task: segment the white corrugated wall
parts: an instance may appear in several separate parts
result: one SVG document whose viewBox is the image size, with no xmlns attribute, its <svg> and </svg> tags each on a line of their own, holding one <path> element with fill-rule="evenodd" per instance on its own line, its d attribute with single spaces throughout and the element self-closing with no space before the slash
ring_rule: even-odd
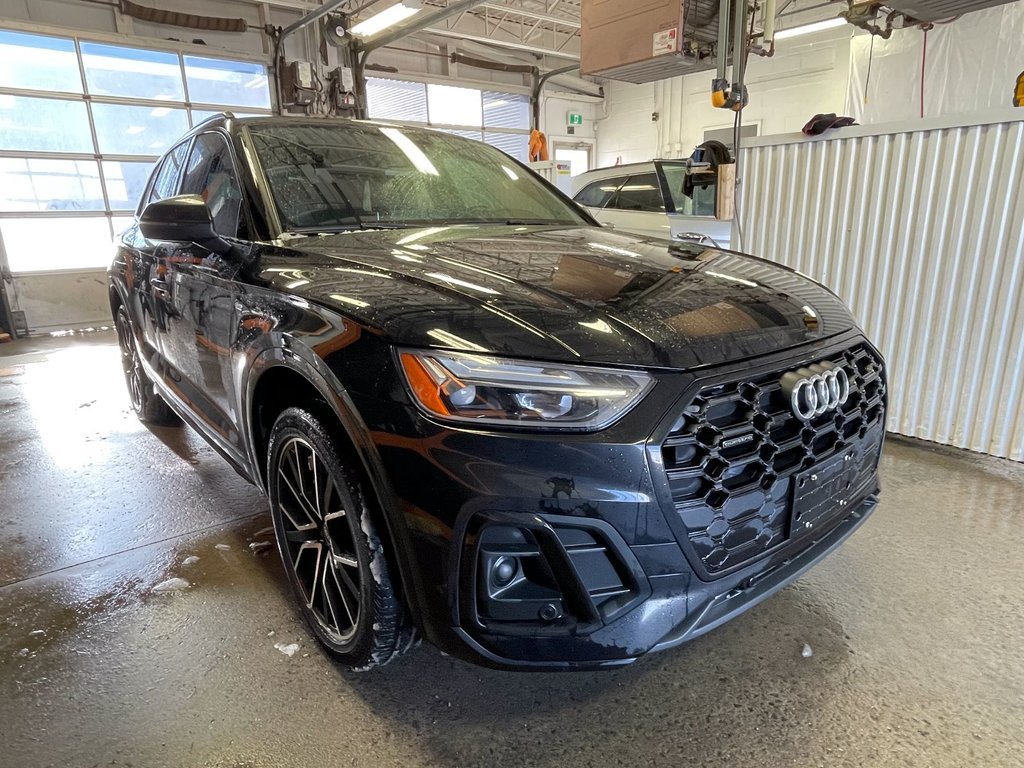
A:
<svg viewBox="0 0 1024 768">
<path fill-rule="evenodd" d="M 919 127 L 874 134 L 864 128 L 847 129 L 844 137 L 813 140 L 791 137 L 757 139 L 745 150 L 741 202 L 744 250 L 791 266 L 831 286 L 850 306 L 872 340 L 880 346 L 890 366 L 891 403 L 888 427 L 894 432 L 1024 462 L 1024 118 L 982 125 Z"/>
</svg>

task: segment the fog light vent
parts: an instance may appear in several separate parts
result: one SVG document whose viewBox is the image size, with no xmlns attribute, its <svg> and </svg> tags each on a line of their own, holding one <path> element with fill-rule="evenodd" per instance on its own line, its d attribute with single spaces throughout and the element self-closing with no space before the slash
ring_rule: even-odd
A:
<svg viewBox="0 0 1024 768">
<path fill-rule="evenodd" d="M 564 613 L 562 594 L 533 533 L 529 530 L 503 525 L 493 525 L 485 528 L 480 535 L 478 562 L 478 610 L 482 618 L 506 621 L 524 621 L 553 620 Z"/>
</svg>

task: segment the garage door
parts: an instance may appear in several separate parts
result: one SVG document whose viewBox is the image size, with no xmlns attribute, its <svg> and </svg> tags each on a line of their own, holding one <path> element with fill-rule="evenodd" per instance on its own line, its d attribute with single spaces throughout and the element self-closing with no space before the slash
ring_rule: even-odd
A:
<svg viewBox="0 0 1024 768">
<path fill-rule="evenodd" d="M 266 68 L 263 63 L 189 54 L 181 51 L 144 49 L 97 41 L 0 29 L 0 262 L 14 275 L 12 304 L 23 311 L 32 330 L 83 325 L 109 319 L 103 271 L 111 257 L 110 239 L 129 222 L 154 160 L 190 126 L 219 111 L 269 115 L 271 104 Z"/>
</svg>

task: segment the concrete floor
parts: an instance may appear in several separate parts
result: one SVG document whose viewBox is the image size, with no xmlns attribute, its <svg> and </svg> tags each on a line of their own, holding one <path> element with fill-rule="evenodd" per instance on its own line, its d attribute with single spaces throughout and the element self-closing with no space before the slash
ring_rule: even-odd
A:
<svg viewBox="0 0 1024 768">
<path fill-rule="evenodd" d="M 1024 766 L 1024 590 L 1020 584 L 1024 537 L 1024 466 L 891 440 L 883 461 L 884 501 L 874 517 L 852 540 L 797 584 L 705 638 L 616 672 L 548 675 L 492 672 L 454 661 L 425 645 L 385 669 L 358 676 L 339 669 L 316 649 L 290 605 L 278 558 L 269 547 L 267 504 L 189 430 L 145 429 L 130 414 L 112 334 L 99 333 L 79 338 L 0 345 L 0 716 L 3 766 L 64 766 L 532 765 L 811 766 Z M 180 591 L 154 593 L 153 586 L 175 576 L 190 582 Z M 300 647 L 290 658 L 274 646 L 291 642 Z"/>
</svg>

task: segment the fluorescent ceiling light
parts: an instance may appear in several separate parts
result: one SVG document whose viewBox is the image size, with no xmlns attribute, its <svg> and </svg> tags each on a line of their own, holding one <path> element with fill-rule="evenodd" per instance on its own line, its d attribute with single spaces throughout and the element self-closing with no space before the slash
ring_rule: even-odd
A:
<svg viewBox="0 0 1024 768">
<path fill-rule="evenodd" d="M 450 228 L 446 226 L 431 227 L 418 230 L 396 241 L 396 245 L 406 245 L 426 237 L 441 233 Z"/>
<path fill-rule="evenodd" d="M 710 275 L 725 280 L 745 285 L 751 287 L 759 287 L 758 283 L 748 280 L 730 275 L 709 270 L 705 270 L 705 274 Z"/>
<path fill-rule="evenodd" d="M 440 175 L 436 168 L 419 147 L 398 129 L 387 127 L 382 127 L 378 129 L 392 141 L 406 156 L 416 169 L 422 173 L 435 176 Z"/>
<path fill-rule="evenodd" d="M 496 290 L 467 281 L 462 280 L 443 273 L 429 273 L 425 276 L 471 290 L 490 295 L 501 295 Z"/>
<path fill-rule="evenodd" d="M 778 31 L 775 36 L 776 40 L 786 39 L 835 28 L 846 24 L 846 19 L 839 17 L 836 18 L 783 30 Z"/>
<path fill-rule="evenodd" d="M 331 298 L 337 301 L 351 305 L 360 308 L 365 308 L 371 306 L 367 302 L 346 296 L 337 294 L 331 294 Z"/>
<path fill-rule="evenodd" d="M 485 348 L 442 329 L 427 330 L 427 334 L 444 344 L 455 348 L 469 351 L 482 352 L 487 351 Z"/>
<path fill-rule="evenodd" d="M 397 24 L 418 13 L 421 9 L 412 7 L 403 3 L 398 3 L 354 25 L 350 30 L 352 34 L 362 37 L 369 37 Z"/>
</svg>

